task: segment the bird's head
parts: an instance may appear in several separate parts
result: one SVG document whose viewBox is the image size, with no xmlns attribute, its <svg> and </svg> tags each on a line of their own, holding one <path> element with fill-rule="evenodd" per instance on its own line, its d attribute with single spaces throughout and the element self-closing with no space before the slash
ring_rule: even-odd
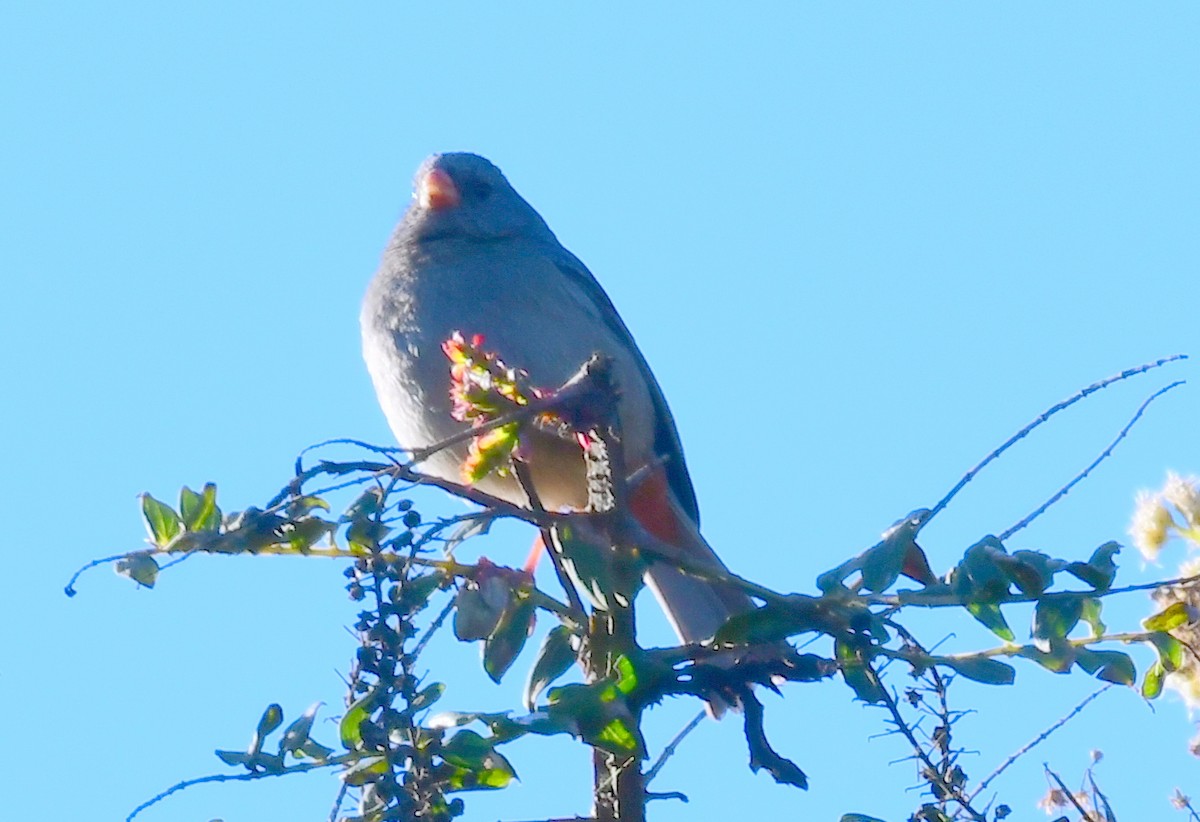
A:
<svg viewBox="0 0 1200 822">
<path fill-rule="evenodd" d="M 403 221 L 421 242 L 448 237 L 467 239 L 494 239 L 506 237 L 526 237 L 553 236 L 543 219 L 512 187 L 499 169 L 484 157 L 468 153 L 447 153 L 430 156 L 420 167 L 414 179 L 414 199 Z"/>
</svg>

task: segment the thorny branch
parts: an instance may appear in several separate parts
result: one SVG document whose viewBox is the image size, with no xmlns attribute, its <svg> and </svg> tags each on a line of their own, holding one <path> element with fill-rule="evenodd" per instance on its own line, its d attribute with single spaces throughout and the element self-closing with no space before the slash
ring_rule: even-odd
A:
<svg viewBox="0 0 1200 822">
<path fill-rule="evenodd" d="M 1035 747 L 1076 716 L 1089 704 L 1103 693 L 1113 687 L 1112 682 L 1099 688 L 1080 702 L 1070 711 L 1036 736 L 1021 748 L 1011 754 L 990 774 L 982 780 L 968 798 L 973 799 L 983 791 L 1009 767 Z"/>
<path fill-rule="evenodd" d="M 911 746 L 917 759 L 922 763 L 921 774 L 935 789 L 935 797 L 939 799 L 949 799 L 956 803 L 977 822 L 987 822 L 986 816 L 973 808 L 968 797 L 964 795 L 958 786 L 948 783 L 941 772 L 930 759 L 925 749 L 901 714 L 894 694 L 880 683 L 878 693 L 892 718 L 892 723 L 898 732 L 902 734 Z M 870 663 L 866 663 L 866 668 L 878 682 L 879 677 Z"/>
<path fill-rule="evenodd" d="M 929 512 L 923 521 L 926 523 L 943 510 L 956 495 L 990 463 L 1053 416 L 1105 387 L 1170 363 L 1188 358 L 1187 354 L 1177 354 L 1131 368 L 1090 385 L 1044 411 L 989 454 L 980 462 L 969 470 L 958 482 Z"/>
<path fill-rule="evenodd" d="M 998 539 L 1003 542 L 1030 524 L 1068 493 L 1074 487 L 1083 480 L 1097 467 L 1112 454 L 1116 447 L 1128 434 L 1154 400 L 1171 390 L 1185 383 L 1181 380 L 1169 384 L 1150 395 L 1140 406 L 1132 417 L 1108 446 L 1085 468 L 1035 510 L 999 535 Z"/>
<path fill-rule="evenodd" d="M 305 495 L 304 486 L 317 477 L 352 477 L 310 495 L 375 481 L 384 500 L 396 484 L 435 486 L 485 507 L 487 516 L 516 518 L 539 527 L 548 545 L 552 530 L 569 518 L 571 529 L 597 544 L 622 548 L 653 562 L 665 562 L 692 576 L 736 587 L 778 611 L 803 616 L 801 633 L 813 632 L 837 638 L 866 635 L 862 620 L 888 616 L 866 606 L 963 607 L 963 596 L 935 585 L 934 590 L 862 595 L 859 587 L 842 588 L 836 598 L 783 594 L 719 568 L 694 563 L 643 529 L 627 512 L 623 499 L 630 476 L 621 461 L 622 451 L 607 439 L 616 436 L 613 389 L 602 364 L 592 361 L 555 392 L 461 432 L 437 444 L 411 452 L 407 463 L 397 459 L 400 449 L 380 448 L 354 440 L 332 440 L 320 445 L 351 444 L 385 457 L 386 461 L 320 462 L 306 469 L 298 457 L 295 477 L 260 513 L 275 514 Z M 607 505 L 567 515 L 544 511 L 524 462 L 514 460 L 513 469 L 528 496 L 529 507 L 515 505 L 466 485 L 424 475 L 412 467 L 436 452 L 513 422 L 526 423 L 552 410 L 571 420 L 583 419 L 578 406 L 586 401 L 603 410 L 597 417 L 593 410 L 586 432 L 599 447 L 612 499 Z M 635 646 L 630 625 L 628 647 L 656 665 L 654 688 L 628 697 L 635 716 L 647 702 L 672 694 L 692 694 L 704 698 L 733 694 L 742 708 L 751 769 L 765 768 L 777 781 L 805 788 L 808 780 L 797 765 L 773 750 L 765 738 L 763 707 L 749 683 L 775 687 L 780 680 L 811 681 L 832 675 L 838 663 L 810 654 L 765 660 L 739 654 L 738 648 L 698 645 L 643 651 Z M 941 703 L 935 709 L 922 702 L 921 710 L 942 720 L 932 736 L 904 720 L 894 692 L 885 687 L 868 654 L 863 663 L 891 717 L 890 724 L 910 742 L 922 772 L 940 802 L 951 801 L 975 821 L 987 818 L 969 804 L 1010 765 L 1081 711 L 1106 688 L 1102 688 L 1004 762 L 968 796 L 950 772 L 957 769 L 949 743 L 950 712 L 945 698 L 947 683 L 937 671 L 937 665 L 1018 653 L 1015 644 L 968 654 L 933 656 L 904 629 L 888 620 L 910 646 L 899 650 L 872 644 L 873 655 L 903 661 L 931 675 Z M 365 583 L 370 579 L 376 612 L 383 616 L 387 608 L 383 582 L 418 567 L 436 568 L 447 582 L 479 573 L 476 566 L 416 556 L 418 548 L 436 539 L 450 524 L 481 516 L 472 514 L 428 526 L 405 555 L 374 549 L 305 546 L 302 550 L 270 545 L 257 552 L 354 558 Z M 1131 369 L 1090 386 L 1043 412 L 972 468 L 932 509 L 913 512 L 904 525 L 914 538 L 981 470 L 1051 417 L 1108 385 L 1186 357 L 1179 354 Z M 413 700 L 419 680 L 411 665 L 456 606 L 452 599 L 409 652 L 386 656 L 372 675 L 393 678 L 404 685 L 386 699 Z M 554 613 L 577 634 L 588 631 L 585 607 L 554 551 L 549 551 L 569 602 L 565 605 L 531 585 L 520 595 Z M 1112 454 L 1153 400 L 1180 384 L 1175 382 L 1150 395 L 1104 452 L 1046 502 L 999 537 L 1002 542 L 1041 515 Z M 218 781 L 241 781 L 352 763 L 353 753 L 270 772 L 210 776 L 182 782 L 136 808 L 129 819 L 172 793 L 195 784 Z M 643 789 L 703 717 L 701 713 L 670 742 L 644 778 L 634 760 L 638 802 L 676 794 L 650 794 Z M 1177 580 L 1076 593 L 1095 598 L 1200 580 L 1200 575 Z M 1064 641 L 1077 647 L 1104 641 L 1146 641 L 1157 632 L 1126 632 Z M 915 732 L 922 732 L 943 755 L 940 765 L 935 763 Z M 197 553 L 161 544 L 143 554 Z M 72 578 L 67 593 L 82 570 L 129 557 L 125 554 L 91 562 Z M 1001 604 L 1040 601 L 1038 596 L 1010 595 Z M 1046 768 L 1082 813 L 1086 813 L 1058 777 Z M 591 663 L 598 675 L 612 675 L 611 666 Z M 417 727 L 409 716 L 410 741 L 415 746 Z M 433 763 L 412 761 L 415 769 L 429 771 Z M 397 788 L 395 765 L 389 762 L 389 777 Z M 331 817 L 335 815 L 346 789 L 344 784 Z M 352 685 L 361 685 L 356 669 Z M 387 628 L 385 615 L 376 627 Z M 383 525 L 382 507 L 375 517 Z M 672 675 L 661 676 L 664 664 Z"/>
</svg>

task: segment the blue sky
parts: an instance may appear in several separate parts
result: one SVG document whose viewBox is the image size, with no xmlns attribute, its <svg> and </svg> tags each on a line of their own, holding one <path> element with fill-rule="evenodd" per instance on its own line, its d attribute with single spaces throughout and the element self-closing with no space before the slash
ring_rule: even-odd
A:
<svg viewBox="0 0 1200 822">
<path fill-rule="evenodd" d="M 786 591 L 812 591 L 814 576 L 867 545 L 896 518 L 941 496 L 969 466 L 1042 409 L 1094 380 L 1161 355 L 1196 351 L 1200 105 L 1200 14 L 1194 4 L 708 4 L 647 8 L 644 4 L 214 3 L 7 4 L 0 12 L 0 211 L 5 320 L 0 329 L 10 559 L 2 590 L 5 807 L 25 815 L 110 820 L 180 779 L 223 770 L 210 751 L 244 745 L 263 706 L 279 701 L 291 717 L 319 699 L 336 709 L 353 646 L 340 566 L 316 560 L 198 558 L 172 570 L 151 593 L 100 570 L 83 579 L 75 601 L 60 592 L 71 571 L 91 558 L 137 548 L 142 537 L 135 496 L 215 480 L 229 508 L 264 502 L 285 480 L 298 450 L 332 436 L 391 441 L 358 354 L 357 305 L 422 157 L 436 150 L 473 150 L 491 157 L 608 289 L 663 383 L 683 435 L 710 539 L 736 570 Z M 838 682 L 767 698 L 770 738 L 810 774 L 806 794 L 748 773 L 738 722 L 705 723 L 654 785 L 689 794 L 692 804 L 655 803 L 651 818 L 832 818 L 851 810 L 901 820 L 920 802 L 906 748 Z M 1046 759 L 1073 781 L 1095 747 L 1107 754 L 1097 776 L 1118 813 L 1165 817 L 1170 790 L 1200 791 L 1186 709 L 1169 697 L 1149 709 L 1132 693 L 1111 691 L 995 786 L 1021 818 L 1034 818 Z M 1041 431 L 981 478 L 924 535 L 936 567 L 947 567 L 980 535 L 1002 530 L 1041 502 L 1103 448 L 1148 393 L 1195 370 L 1186 364 L 1109 389 Z M 1159 485 L 1167 468 L 1199 472 L 1197 390 L 1190 384 L 1160 400 L 1109 463 L 1013 544 L 1075 558 L 1124 533 L 1136 489 Z M 976 779 L 1068 710 L 1096 684 L 1019 665 L 1016 688 L 956 687 L 960 706 L 980 709 L 956 728 Z M 523 782 L 507 792 L 468 796 L 468 819 L 527 820 L 587 811 L 587 755 L 568 742 L 538 739 L 510 752 Z M 146 813 L 145 821 L 323 819 L 337 786 L 329 775 L 193 788 Z M 520 675 L 496 688 L 484 678 L 473 647 L 444 646 L 429 660 L 453 679 L 445 707 L 516 708 Z M 922 622 L 923 637 L 969 650 L 993 643 L 968 621 Z M 660 747 L 694 712 L 682 700 L 649 715 L 651 747 Z M 478 548 L 499 561 L 522 562 L 529 534 L 512 526 Z M 1111 608 L 1110 626 L 1132 627 L 1150 606 L 1137 596 Z M 1121 555 L 1128 582 L 1171 573 L 1179 548 L 1156 569 Z M 429 514 L 459 512 L 460 503 L 430 495 L 420 505 Z M 645 639 L 667 641 L 666 626 L 646 608 Z"/>
</svg>

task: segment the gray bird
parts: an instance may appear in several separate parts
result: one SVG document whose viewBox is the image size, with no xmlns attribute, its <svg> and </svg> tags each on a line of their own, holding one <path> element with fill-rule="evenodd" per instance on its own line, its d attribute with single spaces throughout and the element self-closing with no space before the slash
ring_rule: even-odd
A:
<svg viewBox="0 0 1200 822">
<path fill-rule="evenodd" d="M 676 428 L 661 388 L 608 296 L 585 266 L 559 243 L 543 219 L 512 187 L 497 167 L 478 155 L 451 152 L 429 157 L 416 172 L 413 201 L 395 230 L 365 297 L 361 315 L 364 356 L 384 413 L 399 444 L 409 450 L 440 442 L 465 427 L 451 416 L 449 365 L 441 346 L 455 332 L 484 335 L 484 348 L 528 373 L 531 384 L 549 388 L 561 385 L 595 352 L 610 356 L 618 389 L 625 465 L 646 477 L 629 490 L 632 513 L 649 532 L 674 546 L 692 562 L 725 567 L 699 533 L 699 510 Z M 707 640 L 731 614 L 749 611 L 753 601 L 736 589 L 690 577 L 662 563 L 651 565 L 646 579 L 682 642 Z M 583 456 L 578 445 L 536 430 L 529 435 L 527 461 L 540 502 L 547 510 L 581 510 L 587 502 Z M 467 444 L 436 453 L 416 467 L 440 479 L 459 481 Z M 493 474 L 478 483 L 479 489 L 518 505 L 529 504 L 516 479 Z"/>
</svg>

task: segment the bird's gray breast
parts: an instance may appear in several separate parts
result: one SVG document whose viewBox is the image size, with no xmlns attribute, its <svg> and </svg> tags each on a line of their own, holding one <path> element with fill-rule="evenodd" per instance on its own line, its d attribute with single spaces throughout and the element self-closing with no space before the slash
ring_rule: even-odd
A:
<svg viewBox="0 0 1200 822">
<path fill-rule="evenodd" d="M 496 353 L 507 365 L 525 370 L 534 386 L 554 389 L 565 381 L 595 352 L 612 356 L 622 397 L 620 407 L 622 420 L 642 421 L 654 419 L 653 401 L 638 364 L 639 356 L 619 321 L 604 315 L 613 309 L 598 302 L 560 269 L 552 249 L 527 241 L 497 241 L 488 243 L 441 240 L 417 251 L 409 249 L 386 259 L 368 291 L 362 314 L 364 355 L 387 419 L 400 445 L 409 448 L 433 444 L 463 427 L 450 416 L 450 364 L 441 346 L 456 331 L 467 337 L 483 335 L 483 350 Z M 652 434 L 643 423 L 626 432 L 626 453 L 635 461 L 652 458 Z M 426 469 L 446 477 L 457 476 L 461 448 L 428 463 Z"/>
</svg>

